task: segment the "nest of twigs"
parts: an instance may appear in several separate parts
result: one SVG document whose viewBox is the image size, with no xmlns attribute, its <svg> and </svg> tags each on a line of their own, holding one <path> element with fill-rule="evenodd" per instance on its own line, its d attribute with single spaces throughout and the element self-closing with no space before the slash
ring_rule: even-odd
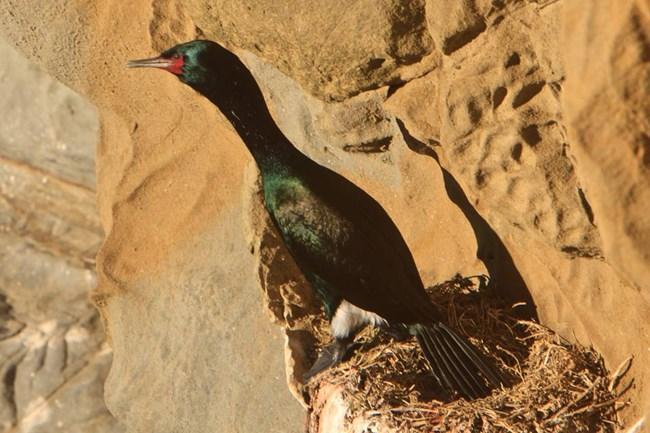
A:
<svg viewBox="0 0 650 433">
<path fill-rule="evenodd" d="M 499 305 L 482 294 L 471 290 L 467 279 L 458 278 L 429 289 L 437 305 L 447 305 L 450 324 L 469 339 L 510 381 L 509 386 L 494 391 L 491 396 L 469 402 L 443 392 L 430 374 L 425 360 L 415 340 L 395 341 L 376 330 L 367 329 L 357 339 L 359 345 L 350 358 L 336 367 L 323 372 L 306 388 L 313 402 L 323 385 L 333 385 L 340 389 L 348 408 L 346 420 L 364 419 L 367 432 L 383 431 L 408 432 L 529 432 L 576 433 L 614 432 L 617 425 L 616 413 L 622 404 L 615 389 L 623 372 L 610 377 L 599 354 L 592 348 L 570 343 L 542 325 L 516 318 L 516 306 Z M 325 344 L 329 338 L 326 322 L 322 321 L 315 331 L 318 340 Z M 314 408 L 314 419 L 318 419 L 318 408 Z"/>
</svg>

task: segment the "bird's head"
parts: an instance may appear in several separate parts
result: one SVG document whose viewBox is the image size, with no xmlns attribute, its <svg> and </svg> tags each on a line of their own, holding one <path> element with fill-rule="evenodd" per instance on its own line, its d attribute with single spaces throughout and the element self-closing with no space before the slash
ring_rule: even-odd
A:
<svg viewBox="0 0 650 433">
<path fill-rule="evenodd" d="M 158 56 L 153 58 L 128 61 L 128 67 L 133 68 L 137 68 L 142 67 L 163 69 L 175 75 L 183 82 L 192 86 L 202 85 L 209 73 L 211 63 L 214 62 L 215 54 L 225 50 L 215 43 L 207 40 L 195 40 L 190 42 L 177 45 L 163 52 Z"/>
</svg>

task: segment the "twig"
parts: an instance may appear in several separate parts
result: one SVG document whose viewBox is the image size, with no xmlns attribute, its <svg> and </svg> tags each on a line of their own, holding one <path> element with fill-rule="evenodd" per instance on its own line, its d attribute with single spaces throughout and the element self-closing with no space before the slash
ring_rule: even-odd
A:
<svg viewBox="0 0 650 433">
<path fill-rule="evenodd" d="M 611 392 L 617 387 L 620 382 L 621 378 L 628 372 L 632 364 L 633 356 L 630 356 L 620 364 L 615 371 L 611 376 L 610 383 L 608 387 L 608 391 Z"/>
</svg>

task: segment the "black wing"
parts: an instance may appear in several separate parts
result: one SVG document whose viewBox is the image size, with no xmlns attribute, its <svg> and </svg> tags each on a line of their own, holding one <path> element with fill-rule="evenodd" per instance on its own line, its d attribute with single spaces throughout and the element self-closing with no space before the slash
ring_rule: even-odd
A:
<svg viewBox="0 0 650 433">
<path fill-rule="evenodd" d="M 314 165 L 302 178 L 304 189 L 300 194 L 288 194 L 292 199 L 277 203 L 273 216 L 295 260 L 305 273 L 316 275 L 343 298 L 363 309 L 374 312 L 390 321 L 406 323 L 427 322 L 435 319 L 435 312 L 425 292 L 412 256 L 398 229 L 380 205 L 366 193 L 345 178 L 323 167 Z"/>
</svg>

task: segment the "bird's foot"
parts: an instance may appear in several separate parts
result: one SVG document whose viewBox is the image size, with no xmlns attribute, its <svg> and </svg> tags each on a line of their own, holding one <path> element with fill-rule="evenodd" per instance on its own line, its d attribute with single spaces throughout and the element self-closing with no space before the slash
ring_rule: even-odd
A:
<svg viewBox="0 0 650 433">
<path fill-rule="evenodd" d="M 312 377 L 325 370 L 334 366 L 343 360 L 353 345 L 353 339 L 335 339 L 334 342 L 324 347 L 321 351 L 317 359 L 310 369 L 303 375 L 303 379 L 305 382 L 309 381 Z"/>
</svg>

